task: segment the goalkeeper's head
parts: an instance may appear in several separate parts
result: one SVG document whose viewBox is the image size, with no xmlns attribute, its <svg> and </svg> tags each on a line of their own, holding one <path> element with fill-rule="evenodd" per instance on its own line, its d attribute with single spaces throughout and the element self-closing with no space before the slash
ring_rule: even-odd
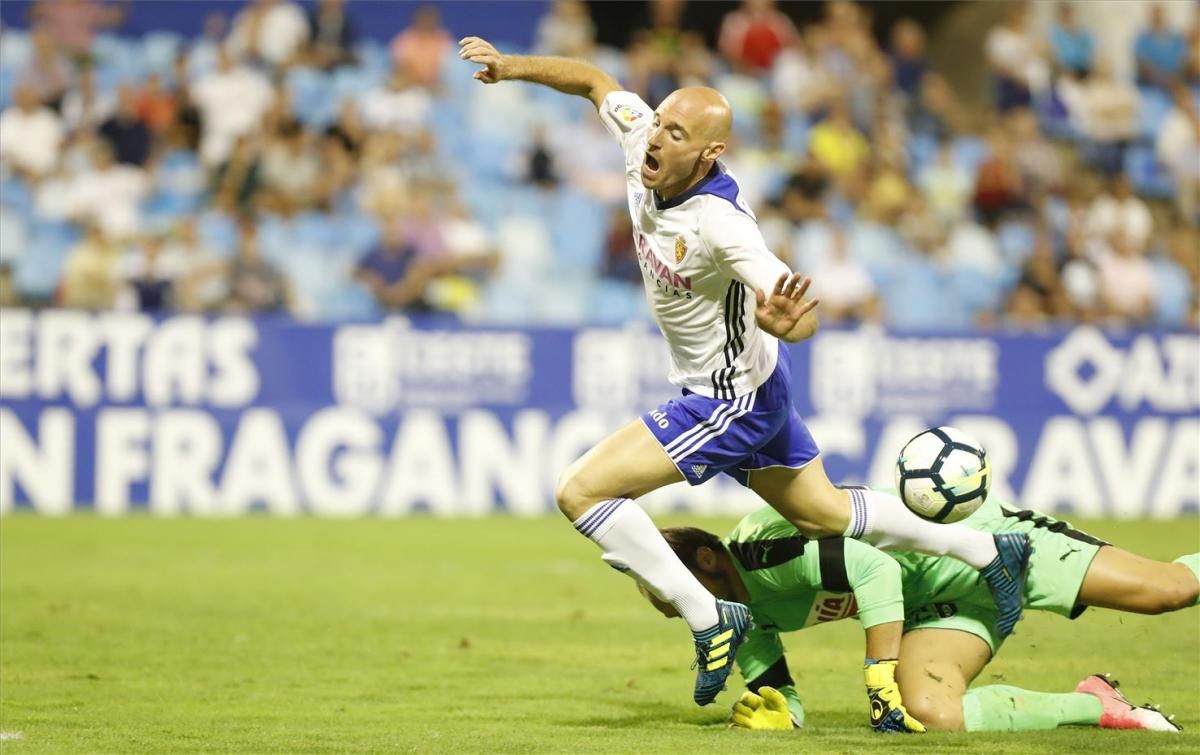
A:
<svg viewBox="0 0 1200 755">
<path fill-rule="evenodd" d="M 717 536 L 702 529 L 691 527 L 673 527 L 659 530 L 681 561 L 715 597 L 723 600 L 746 601 L 747 594 L 734 566 L 730 555 Z M 647 587 L 639 582 L 641 592 L 659 612 L 670 618 L 678 615 L 673 606 L 652 593 Z"/>
</svg>

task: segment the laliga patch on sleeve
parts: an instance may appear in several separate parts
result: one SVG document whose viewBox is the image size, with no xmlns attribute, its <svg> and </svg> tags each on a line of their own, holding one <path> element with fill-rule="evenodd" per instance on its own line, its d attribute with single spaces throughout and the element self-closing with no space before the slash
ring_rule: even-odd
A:
<svg viewBox="0 0 1200 755">
<path fill-rule="evenodd" d="M 644 113 L 630 105 L 620 105 L 615 109 L 615 114 L 622 120 L 627 123 L 632 123 L 643 117 Z"/>
</svg>

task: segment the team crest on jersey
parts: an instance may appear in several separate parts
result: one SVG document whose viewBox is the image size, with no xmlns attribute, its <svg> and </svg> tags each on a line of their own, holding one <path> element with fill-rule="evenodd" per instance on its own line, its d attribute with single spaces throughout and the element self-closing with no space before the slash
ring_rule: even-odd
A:
<svg viewBox="0 0 1200 755">
<path fill-rule="evenodd" d="M 643 113 L 629 105 L 621 105 L 616 108 L 616 113 L 621 119 L 627 123 L 633 123 L 643 117 Z"/>
<path fill-rule="evenodd" d="M 687 252 L 687 247 L 682 237 L 677 237 L 675 243 L 675 260 L 677 264 L 681 263 Z"/>
</svg>

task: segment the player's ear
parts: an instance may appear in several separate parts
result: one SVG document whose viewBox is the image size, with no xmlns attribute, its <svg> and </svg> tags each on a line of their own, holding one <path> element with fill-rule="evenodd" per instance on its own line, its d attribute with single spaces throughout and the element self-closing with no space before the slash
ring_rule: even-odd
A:
<svg viewBox="0 0 1200 755">
<path fill-rule="evenodd" d="M 721 154 L 725 151 L 726 145 L 724 142 L 710 142 L 701 153 L 702 158 L 709 161 L 714 161 L 718 159 Z"/>
<path fill-rule="evenodd" d="M 702 571 L 708 573 L 712 573 L 718 571 L 718 561 L 717 556 L 713 549 L 707 546 L 700 546 L 696 552 L 696 562 Z"/>
</svg>

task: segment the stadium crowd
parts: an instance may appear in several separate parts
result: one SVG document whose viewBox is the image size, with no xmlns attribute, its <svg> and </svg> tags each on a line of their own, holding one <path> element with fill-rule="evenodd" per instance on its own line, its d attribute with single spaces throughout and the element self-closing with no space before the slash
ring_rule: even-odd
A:
<svg viewBox="0 0 1200 755">
<path fill-rule="evenodd" d="M 361 37 L 343 1 L 322 0 L 307 10 L 287 0 L 254 0 L 228 19 L 218 10 L 191 39 L 163 31 L 132 38 L 119 35 L 127 7 L 83 0 L 44 0 L 34 5 L 29 27 L 0 34 L 0 304 L 204 312 L 284 312 L 324 322 L 421 311 L 501 323 L 615 323 L 646 316 L 625 202 L 622 157 L 586 103 L 522 85 L 479 86 L 433 6 L 421 8 L 387 46 Z M 735 132 L 727 160 L 774 251 L 812 278 L 827 321 L 878 321 L 910 329 L 952 329 L 982 324 L 1031 329 L 1062 320 L 1175 326 L 1200 324 L 1200 25 L 1174 30 L 1155 6 L 1132 51 L 1102 50 L 1064 4 L 1048 28 L 1037 28 L 1026 5 L 1014 3 L 983 46 L 993 88 L 984 108 L 969 103 L 930 62 L 924 28 L 910 19 L 874 30 L 869 8 L 842 0 L 827 3 L 821 20 L 800 28 L 768 0 L 750 0 L 724 17 L 711 48 L 700 31 L 683 27 L 682 1 L 652 3 L 648 24 L 621 50 L 598 45 L 588 6 L 578 0 L 556 0 L 536 28 L 535 53 L 588 57 L 654 105 L 676 86 L 707 83 L 722 89 L 735 108 Z M 1113 73 L 1117 54 L 1134 56 L 1135 80 Z"/>
</svg>

